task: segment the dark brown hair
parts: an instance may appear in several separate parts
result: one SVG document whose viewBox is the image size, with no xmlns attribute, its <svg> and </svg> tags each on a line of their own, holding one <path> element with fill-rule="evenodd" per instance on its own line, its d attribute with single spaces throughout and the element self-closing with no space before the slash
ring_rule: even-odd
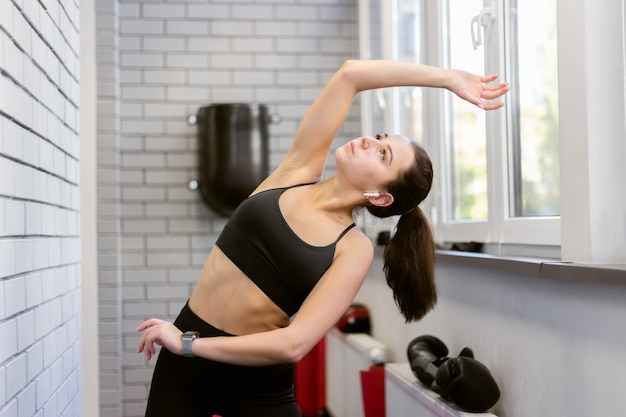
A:
<svg viewBox="0 0 626 417">
<path fill-rule="evenodd" d="M 418 206 L 427 196 L 431 188 L 433 176 L 432 164 L 426 152 L 419 146 L 412 142 L 414 147 L 415 163 L 394 181 L 387 185 L 387 191 L 395 197 L 391 205 L 384 207 L 370 205 L 366 208 L 372 215 L 383 218 L 395 215 L 400 215 L 396 230 L 384 251 L 384 270 L 387 282 L 393 292 L 395 301 L 407 322 L 416 321 L 425 316 L 434 306 L 437 300 L 437 293 L 434 274 L 435 246 L 432 232 L 428 220 Z"/>
</svg>

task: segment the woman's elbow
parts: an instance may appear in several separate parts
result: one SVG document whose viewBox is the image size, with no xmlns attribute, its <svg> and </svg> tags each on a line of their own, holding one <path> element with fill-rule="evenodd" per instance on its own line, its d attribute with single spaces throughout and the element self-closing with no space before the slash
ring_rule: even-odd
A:
<svg viewBox="0 0 626 417">
<path fill-rule="evenodd" d="M 311 348 L 306 342 L 298 338 L 287 338 L 282 355 L 287 363 L 296 363 L 300 361 L 307 354 Z"/>
<path fill-rule="evenodd" d="M 338 72 L 344 77 L 348 79 L 353 78 L 356 70 L 359 64 L 359 60 L 353 59 L 349 59 L 345 61 L 344 61 L 343 65 L 340 68 Z"/>
<path fill-rule="evenodd" d="M 367 65 L 365 61 L 354 59 L 347 59 L 343 64 L 337 73 L 340 77 L 339 78 L 344 84 L 350 86 L 355 95 L 360 92 L 369 89 L 366 82 L 367 80 Z"/>
</svg>

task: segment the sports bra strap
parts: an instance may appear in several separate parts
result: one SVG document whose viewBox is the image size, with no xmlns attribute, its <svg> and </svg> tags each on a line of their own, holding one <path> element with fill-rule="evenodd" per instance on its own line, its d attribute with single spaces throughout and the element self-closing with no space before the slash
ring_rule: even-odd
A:
<svg viewBox="0 0 626 417">
<path fill-rule="evenodd" d="M 301 183 L 288 186 L 284 187 L 280 187 L 278 188 L 282 188 L 286 190 L 289 189 L 303 186 L 312 185 L 316 184 L 316 182 L 312 182 L 310 183 Z"/>
<path fill-rule="evenodd" d="M 339 236 L 335 242 L 336 243 L 343 238 L 344 235 L 350 230 L 357 225 L 354 223 L 352 223 L 352 224 L 345 228 Z"/>
</svg>

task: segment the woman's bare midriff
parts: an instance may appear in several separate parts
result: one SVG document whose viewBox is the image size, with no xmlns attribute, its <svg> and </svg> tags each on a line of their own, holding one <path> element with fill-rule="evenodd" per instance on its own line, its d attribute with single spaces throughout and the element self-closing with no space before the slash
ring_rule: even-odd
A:
<svg viewBox="0 0 626 417">
<path fill-rule="evenodd" d="M 209 324 L 221 330 L 234 335 L 242 335 L 262 332 L 288 326 L 291 319 L 272 301 L 234 264 L 223 253 L 219 248 L 215 246 L 203 268 L 201 275 L 189 301 L 189 305 L 193 312 Z"/>
</svg>

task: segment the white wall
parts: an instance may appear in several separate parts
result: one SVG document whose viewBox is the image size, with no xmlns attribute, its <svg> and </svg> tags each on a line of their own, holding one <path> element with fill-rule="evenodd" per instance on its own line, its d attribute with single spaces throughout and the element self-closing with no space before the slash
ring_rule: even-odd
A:
<svg viewBox="0 0 626 417">
<path fill-rule="evenodd" d="M 99 369 L 100 361 L 94 359 L 99 358 L 98 321 L 98 293 L 97 231 L 97 195 L 96 110 L 96 57 L 95 0 L 81 0 L 80 7 L 80 130 L 81 143 L 80 166 L 81 230 L 82 318 L 81 334 L 82 350 L 82 416 L 99 417 L 100 400 L 99 383 Z"/>
<path fill-rule="evenodd" d="M 79 10 L 74 2 L 53 0 L 44 2 L 3 0 L 0 4 L 0 151 L 0 416 L 81 416 L 80 376 L 81 372 L 81 285 L 79 224 L 80 202 L 78 187 L 80 142 L 78 133 L 79 73 Z"/>
<path fill-rule="evenodd" d="M 622 394 L 626 389 L 626 356 L 623 351 L 626 344 L 626 286 L 556 280 L 501 272 L 440 262 L 437 268 L 437 280 L 439 288 L 439 301 L 435 309 L 419 323 L 405 324 L 394 305 L 382 272 L 382 260 L 378 257 L 357 299 L 369 306 L 372 316 L 373 336 L 390 346 L 394 353 L 394 361 L 407 362 L 406 347 L 413 338 L 425 334 L 431 334 L 441 339 L 449 348 L 451 356 L 456 356 L 465 345 L 473 349 L 477 359 L 490 368 L 503 394 L 493 410 L 501 417 L 555 416 L 582 417 L 596 416 L 621 417 L 626 409 L 626 397 Z"/>
</svg>

